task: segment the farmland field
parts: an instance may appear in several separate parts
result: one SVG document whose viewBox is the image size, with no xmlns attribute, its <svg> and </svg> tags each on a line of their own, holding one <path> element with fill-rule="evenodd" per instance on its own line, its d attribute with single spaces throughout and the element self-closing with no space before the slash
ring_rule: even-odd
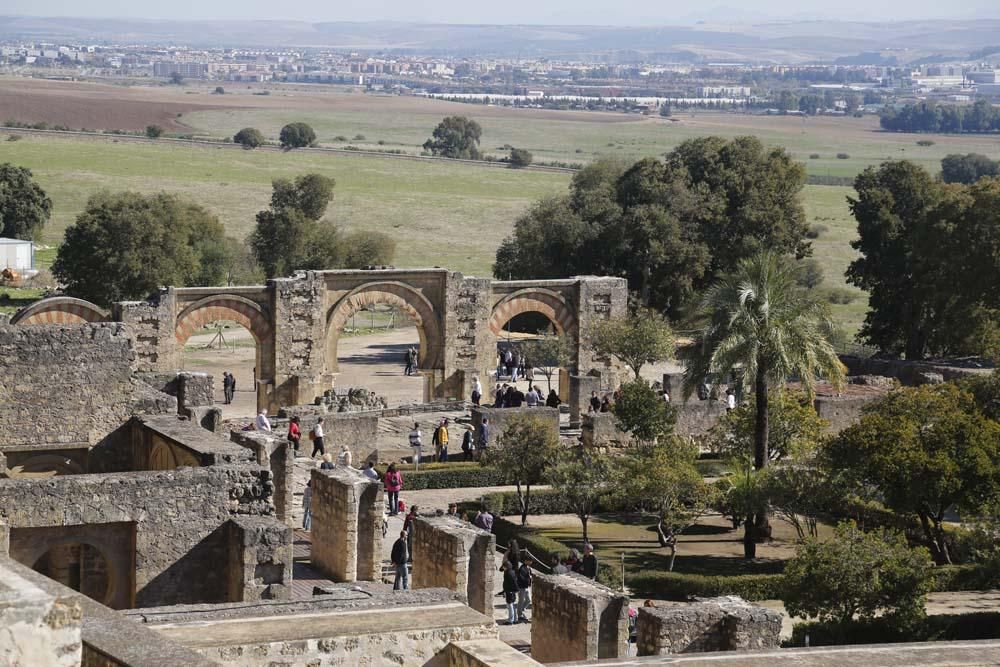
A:
<svg viewBox="0 0 1000 667">
<path fill-rule="evenodd" d="M 347 87 L 228 84 L 225 95 L 212 94 L 216 84 L 194 83 L 183 86 L 133 86 L 0 78 L 0 118 L 81 127 L 108 127 L 136 130 L 156 121 L 176 133 L 215 138 L 227 136 L 244 126 L 256 126 L 273 140 L 284 123 L 299 119 L 313 125 L 322 144 L 417 153 L 433 127 L 446 114 L 466 114 L 482 123 L 484 152 L 502 156 L 504 144 L 527 148 L 539 159 L 582 163 L 606 154 L 629 158 L 662 154 L 684 139 L 712 134 L 729 137 L 754 133 L 770 145 L 782 145 L 814 175 L 853 176 L 863 168 L 889 158 L 911 158 L 934 172 L 947 153 L 977 151 L 1000 159 L 1000 137 L 889 134 L 879 131 L 876 118 L 750 116 L 718 113 L 679 113 L 672 119 L 623 114 L 511 109 L 369 93 Z M 271 179 L 314 171 L 335 177 L 338 185 L 329 216 L 345 228 L 388 231 L 398 239 L 397 266 L 443 266 L 471 274 L 488 275 L 497 244 L 508 234 L 516 217 L 541 196 L 565 192 L 569 174 L 508 170 L 445 162 L 415 162 L 383 157 L 302 152 L 243 151 L 231 146 L 200 146 L 126 142 L 106 136 L 75 138 L 33 135 L 14 142 L 0 141 L 0 160 L 31 167 L 55 203 L 53 219 L 45 232 L 45 242 L 56 245 L 91 193 L 102 189 L 176 192 L 191 197 L 217 214 L 232 236 L 243 237 L 252 227 L 255 212 L 267 206 Z M 854 226 L 846 204 L 848 187 L 807 186 L 803 194 L 809 222 L 822 230 L 812 244 L 825 276 L 824 286 L 844 291 L 843 272 L 853 255 Z M 850 331 L 856 330 L 866 311 L 863 294 L 854 289 L 855 300 L 833 306 L 838 319 Z M 917 146 L 917 139 L 931 139 L 931 146 Z"/>
</svg>

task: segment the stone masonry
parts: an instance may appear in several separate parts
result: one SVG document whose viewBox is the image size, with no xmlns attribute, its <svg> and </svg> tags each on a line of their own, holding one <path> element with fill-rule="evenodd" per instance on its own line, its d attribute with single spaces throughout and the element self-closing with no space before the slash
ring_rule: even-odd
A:
<svg viewBox="0 0 1000 667">
<path fill-rule="evenodd" d="M 412 586 L 416 589 L 442 587 L 454 591 L 460 599 L 481 613 L 492 614 L 494 594 L 495 558 L 495 536 L 457 518 L 445 517 L 420 517 L 416 520 L 413 542 L 413 559 Z"/>
<path fill-rule="evenodd" d="M 484 418 L 489 418 L 490 431 L 488 446 L 495 446 L 505 427 L 512 419 L 520 415 L 527 415 L 540 418 L 550 423 L 554 433 L 558 436 L 559 428 L 559 411 L 554 408 L 542 407 L 498 408 L 483 406 L 473 406 L 471 415 L 474 433 L 478 433 L 478 428 Z"/>
<path fill-rule="evenodd" d="M 358 470 L 340 468 L 332 470 L 313 469 L 311 475 L 312 489 L 312 564 L 336 582 L 373 581 L 381 578 L 382 552 L 382 515 L 384 504 L 382 485 L 364 476 Z"/>
<path fill-rule="evenodd" d="M 623 657 L 627 655 L 629 598 L 578 574 L 554 575 L 536 574 L 533 579 L 532 596 L 531 651 L 533 658 L 543 663 Z"/>
<path fill-rule="evenodd" d="M 637 621 L 638 651 L 640 656 L 722 651 L 774 649 L 779 647 L 782 617 L 779 612 L 749 603 L 736 596 L 697 600 L 693 603 L 640 609 Z"/>
</svg>

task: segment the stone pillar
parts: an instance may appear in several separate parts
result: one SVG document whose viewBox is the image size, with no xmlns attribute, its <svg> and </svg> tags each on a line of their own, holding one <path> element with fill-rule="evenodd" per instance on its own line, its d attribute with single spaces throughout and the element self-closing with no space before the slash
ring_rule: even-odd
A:
<svg viewBox="0 0 1000 667">
<path fill-rule="evenodd" d="M 589 447 L 620 447 L 629 443 L 631 436 L 620 429 L 615 414 L 595 412 L 583 415 L 581 426 L 582 445 Z"/>
<path fill-rule="evenodd" d="M 579 277 L 578 302 L 578 316 L 579 338 L 577 374 L 584 375 L 593 369 L 601 370 L 610 368 L 613 361 L 597 357 L 590 345 L 590 341 L 598 324 L 609 319 L 627 316 L 628 288 L 627 281 L 623 278 L 591 277 Z"/>
<path fill-rule="evenodd" d="M 176 321 L 175 306 L 176 300 L 173 288 L 164 288 L 149 301 L 121 302 L 112 305 L 111 319 L 128 325 L 130 335 L 134 337 L 137 369 L 139 372 L 170 371 L 176 369 L 179 364 L 179 348 L 175 336 Z"/>
<path fill-rule="evenodd" d="M 495 340 L 490 329 L 492 282 L 489 278 L 464 277 L 461 273 L 452 273 L 448 276 L 446 294 L 446 311 L 443 318 L 444 326 L 443 331 L 445 346 L 443 351 L 446 393 L 434 398 L 456 398 L 462 400 L 470 400 L 472 378 L 478 376 L 485 392 L 491 385 L 489 372 L 494 364 L 495 356 Z"/>
<path fill-rule="evenodd" d="M 263 599 L 292 599 L 293 536 L 290 527 L 270 517 L 239 516 L 229 521 L 229 591 L 228 600 L 234 602 L 251 601 Z"/>
<path fill-rule="evenodd" d="M 381 576 L 382 552 L 382 534 L 381 525 L 384 503 L 382 485 L 364 476 L 358 470 L 339 468 L 332 470 L 312 469 L 312 564 L 336 582 L 377 581 Z"/>
<path fill-rule="evenodd" d="M 413 588 L 446 588 L 455 592 L 461 600 L 481 613 L 492 615 L 496 566 L 494 557 L 495 549 L 495 536 L 457 518 L 445 517 L 421 517 L 416 520 L 413 544 Z"/>
<path fill-rule="evenodd" d="M 268 283 L 272 290 L 272 308 L 275 344 L 273 360 L 262 361 L 263 369 L 258 369 L 258 378 L 265 383 L 259 392 L 259 402 L 266 401 L 273 413 L 281 406 L 310 403 L 330 387 L 325 383 L 326 321 L 323 303 L 325 284 L 323 277 L 312 271 L 307 271 L 290 278 L 273 279 Z M 267 369 L 273 369 L 270 377 Z M 273 386 L 266 383 L 273 380 Z"/>
<path fill-rule="evenodd" d="M 638 655 L 643 656 L 706 652 L 773 649 L 779 647 L 782 617 L 779 612 L 749 603 L 735 596 L 699 600 L 688 604 L 649 608 L 640 608 L 637 620 L 637 635 Z"/>
<path fill-rule="evenodd" d="M 541 418 L 551 423 L 552 428 L 558 437 L 559 429 L 559 409 L 545 407 L 499 408 L 480 406 L 472 406 L 472 424 L 474 433 L 478 433 L 478 428 L 484 418 L 488 418 L 490 427 L 489 446 L 494 446 L 502 433 L 505 426 L 513 417 L 520 415 L 527 415 Z"/>
<path fill-rule="evenodd" d="M 569 379 L 569 419 L 571 428 L 578 428 L 581 423 L 581 415 L 587 413 L 592 392 L 600 389 L 600 378 L 588 375 L 571 375 Z"/>
<path fill-rule="evenodd" d="M 578 574 L 556 575 L 535 574 L 532 587 L 531 655 L 537 660 L 544 663 L 594 660 L 627 656 L 628 632 L 628 596 L 614 591 Z"/>
</svg>

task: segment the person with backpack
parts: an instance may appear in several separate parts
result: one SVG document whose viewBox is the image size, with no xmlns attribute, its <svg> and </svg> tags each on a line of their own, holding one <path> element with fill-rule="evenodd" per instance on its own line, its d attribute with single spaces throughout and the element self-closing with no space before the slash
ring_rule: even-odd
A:
<svg viewBox="0 0 1000 667">
<path fill-rule="evenodd" d="M 525 623 L 529 622 L 524 613 L 530 604 L 531 600 L 531 591 L 533 575 L 531 567 L 533 561 L 530 555 L 524 555 L 516 571 L 516 576 L 518 589 L 517 604 L 517 614 L 518 622 Z"/>
<path fill-rule="evenodd" d="M 468 426 L 464 433 L 461 448 L 463 452 L 463 461 L 472 461 L 472 454 L 474 447 L 474 440 L 472 427 Z"/>
<path fill-rule="evenodd" d="M 402 489 L 403 485 L 403 479 L 401 474 L 396 468 L 395 463 L 389 465 L 384 477 L 384 487 L 388 498 L 390 515 L 395 517 L 398 513 L 399 499 L 399 493 Z"/>
</svg>

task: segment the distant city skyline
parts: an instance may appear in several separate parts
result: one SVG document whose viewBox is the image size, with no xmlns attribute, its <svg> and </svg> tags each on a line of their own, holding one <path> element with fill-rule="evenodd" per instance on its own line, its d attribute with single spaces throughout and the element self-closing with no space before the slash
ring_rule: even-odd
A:
<svg viewBox="0 0 1000 667">
<path fill-rule="evenodd" d="M 281 5 L 261 0 L 218 0 L 206 3 L 187 0 L 169 3 L 136 2 L 124 3 L 117 0 L 92 0 L 84 4 L 71 0 L 52 0 L 42 5 L 33 0 L 7 0 L 0 12 L 7 16 L 16 16 L 191 20 L 282 20 L 316 22 L 359 21 L 390 21 L 456 24 L 600 25 L 621 26 L 678 25 L 704 21 L 716 23 L 795 20 L 891 21 L 950 19 L 1000 18 L 1000 8 L 994 0 L 966 0 L 944 4 L 931 0 L 885 0 L 877 4 L 862 0 L 843 0 L 835 5 L 819 0 L 801 0 L 790 12 L 787 4 L 778 0 L 749 0 L 734 7 L 718 3 L 699 10 L 686 2 L 654 2 L 650 0 L 622 0 L 614 4 L 589 0 L 550 0 L 541 3 L 528 0 L 511 0 L 501 3 L 478 0 L 443 0 L 433 3 L 416 3 L 399 0 L 370 0 L 365 3 L 343 3 L 339 6 L 317 0 Z"/>
</svg>

